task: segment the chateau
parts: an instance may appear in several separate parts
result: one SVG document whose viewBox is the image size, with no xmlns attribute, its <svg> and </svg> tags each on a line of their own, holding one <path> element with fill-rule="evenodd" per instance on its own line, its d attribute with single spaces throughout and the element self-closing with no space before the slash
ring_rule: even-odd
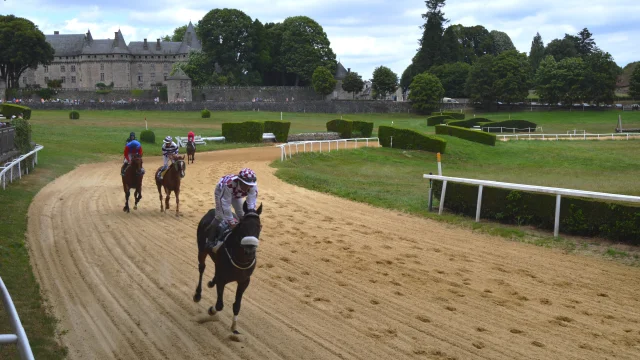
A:
<svg viewBox="0 0 640 360">
<path fill-rule="evenodd" d="M 171 72 L 174 63 L 187 60 L 190 50 L 202 50 L 201 41 L 197 38 L 193 24 L 189 22 L 182 42 L 163 42 L 157 38 L 156 42 L 140 41 L 132 41 L 127 45 L 120 30 L 114 33 L 114 39 L 94 39 L 89 31 L 85 34 L 60 34 L 56 30 L 53 35 L 44 35 L 55 51 L 54 60 L 50 65 L 27 70 L 20 79 L 21 87 L 36 84 L 46 88 L 48 80 L 62 80 L 62 89 L 95 89 L 97 83 L 112 84 L 114 89 L 150 89 L 154 85 L 164 85 Z"/>
</svg>

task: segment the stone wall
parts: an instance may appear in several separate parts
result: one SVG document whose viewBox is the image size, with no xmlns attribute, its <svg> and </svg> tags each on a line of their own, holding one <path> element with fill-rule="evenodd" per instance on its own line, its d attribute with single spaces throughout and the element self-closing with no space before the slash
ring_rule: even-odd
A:
<svg viewBox="0 0 640 360">
<path fill-rule="evenodd" d="M 201 87 L 193 88 L 193 101 L 217 101 L 219 102 L 230 101 L 250 102 L 257 97 L 260 102 L 285 102 L 289 101 L 316 100 L 322 100 L 322 96 L 318 95 L 311 87 L 283 87 L 271 86 L 259 87 L 261 86 L 249 87 L 219 86 L 212 86 L 210 87 Z"/>
<path fill-rule="evenodd" d="M 297 101 L 291 102 L 265 103 L 241 102 L 216 102 L 212 101 L 202 102 L 157 104 L 148 101 L 125 104 L 103 103 L 86 103 L 78 105 L 69 105 L 61 103 L 36 103 L 24 104 L 34 109 L 86 110 L 90 109 L 101 110 L 132 110 L 151 111 L 155 110 L 162 111 L 198 111 L 206 108 L 213 111 L 253 111 L 327 113 L 338 114 L 361 113 L 414 113 L 409 102 L 378 101 Z"/>
</svg>

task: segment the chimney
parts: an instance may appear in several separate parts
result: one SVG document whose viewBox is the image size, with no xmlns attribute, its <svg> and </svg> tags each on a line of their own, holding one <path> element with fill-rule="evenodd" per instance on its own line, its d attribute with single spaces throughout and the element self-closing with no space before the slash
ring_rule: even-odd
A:
<svg viewBox="0 0 640 360">
<path fill-rule="evenodd" d="M 350 73 L 350 68 L 349 69 L 348 67 L 347 72 Z"/>
<path fill-rule="evenodd" d="M 148 45 L 146 37 L 144 40 L 144 44 L 143 48 L 146 49 L 148 49 Z"/>
<path fill-rule="evenodd" d="M 54 31 L 54 35 L 59 35 L 59 31 Z"/>
<path fill-rule="evenodd" d="M 157 39 L 156 48 L 156 50 L 161 50 L 161 46 L 160 41 L 162 39 Z"/>
</svg>

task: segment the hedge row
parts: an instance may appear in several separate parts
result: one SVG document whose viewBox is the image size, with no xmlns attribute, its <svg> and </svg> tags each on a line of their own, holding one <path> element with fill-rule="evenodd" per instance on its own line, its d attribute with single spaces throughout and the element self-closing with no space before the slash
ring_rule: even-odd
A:
<svg viewBox="0 0 640 360">
<path fill-rule="evenodd" d="M 246 121 L 248 122 L 236 123 L 222 123 L 222 134 L 225 138 L 226 141 L 233 142 L 256 143 L 262 142 L 263 138 L 264 128 L 265 126 L 263 122 L 253 121 Z"/>
<path fill-rule="evenodd" d="M 208 109 L 204 109 L 202 110 L 201 111 L 201 118 L 209 118 L 211 117 L 211 113 Z"/>
<path fill-rule="evenodd" d="M 560 232 L 572 235 L 602 237 L 635 245 L 640 245 L 640 207 L 610 203 L 578 198 L 563 197 L 561 199 L 560 224 Z M 532 193 L 495 188 L 485 187 L 482 195 L 481 218 L 490 219 L 509 224 L 528 225 L 550 230 L 554 230 L 556 196 L 552 195 Z M 478 191 L 478 186 L 448 182 L 444 206 L 453 212 L 475 217 Z M 439 198 L 442 190 L 442 182 L 433 180 L 434 197 Z"/>
<path fill-rule="evenodd" d="M 433 126 L 445 123 L 446 120 L 454 120 L 454 118 L 450 116 L 446 115 L 435 115 L 437 116 L 433 116 L 427 117 L 427 126 Z"/>
<path fill-rule="evenodd" d="M 534 123 L 526 120 L 504 120 L 506 121 L 494 122 L 483 123 L 477 124 L 483 127 L 497 127 L 494 129 L 487 129 L 488 132 L 501 132 L 508 131 L 513 132 L 512 128 L 513 129 L 522 129 L 520 130 L 515 130 L 515 132 L 529 132 L 528 128 L 533 128 L 534 130 L 538 126 Z M 509 130 L 504 129 L 500 129 L 499 127 L 510 128 Z"/>
<path fill-rule="evenodd" d="M 366 138 L 371 137 L 373 130 L 373 125 L 375 125 L 371 122 L 357 121 L 353 121 L 352 130 L 352 135 L 354 135 L 357 137 L 362 137 Z"/>
<path fill-rule="evenodd" d="M 455 119 L 458 120 L 463 120 L 465 119 L 465 115 L 464 113 L 456 112 L 434 112 L 430 115 L 434 116 L 441 115 L 445 115 L 450 116 Z"/>
<path fill-rule="evenodd" d="M 447 135 L 452 136 L 479 143 L 488 145 L 495 146 L 496 139 L 496 135 L 476 130 L 471 130 L 466 128 L 448 125 L 436 125 L 435 127 L 437 135 Z"/>
<path fill-rule="evenodd" d="M 271 121 L 264 121 L 264 132 L 269 133 L 273 133 L 276 138 L 276 142 L 284 143 L 287 142 L 289 132 L 291 124 L 291 122 Z"/>
<path fill-rule="evenodd" d="M 153 144 L 155 144 L 155 134 L 153 131 L 149 130 L 143 130 L 140 134 L 140 141 L 143 142 Z"/>
<path fill-rule="evenodd" d="M 327 122 L 326 125 L 327 131 L 331 132 L 335 132 L 339 133 L 342 139 L 346 139 L 350 138 L 353 130 L 353 122 L 348 120 L 337 119 Z"/>
<path fill-rule="evenodd" d="M 24 119 L 29 120 L 31 116 L 31 110 L 29 107 L 13 104 L 2 104 L 0 109 L 0 113 L 7 119 L 11 119 L 15 114 L 16 118 L 22 113 Z"/>
<path fill-rule="evenodd" d="M 446 146 L 446 140 L 436 137 L 427 136 L 412 130 L 402 129 L 386 126 L 380 126 L 378 132 L 378 136 L 380 143 L 383 147 L 390 147 L 402 149 L 421 150 L 444 153 Z"/>
<path fill-rule="evenodd" d="M 79 112 L 75 110 L 71 110 L 73 111 L 70 111 L 69 115 L 69 119 L 79 119 L 80 117 Z"/>
<path fill-rule="evenodd" d="M 480 124 L 480 123 L 489 124 L 494 123 L 490 120 L 485 118 L 472 118 L 474 119 L 448 121 L 447 124 L 451 126 L 455 126 L 467 128 L 471 128 Z"/>
</svg>

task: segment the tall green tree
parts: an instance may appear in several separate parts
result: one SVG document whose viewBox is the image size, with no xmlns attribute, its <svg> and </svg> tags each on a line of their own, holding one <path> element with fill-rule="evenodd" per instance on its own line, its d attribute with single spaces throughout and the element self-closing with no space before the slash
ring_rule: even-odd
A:
<svg viewBox="0 0 640 360">
<path fill-rule="evenodd" d="M 536 86 L 535 87 L 536 93 L 540 98 L 543 101 L 552 105 L 560 101 L 562 89 L 562 85 L 558 76 L 558 65 L 553 56 L 547 55 L 539 64 L 536 74 L 535 81 Z"/>
<path fill-rule="evenodd" d="M 457 62 L 450 64 L 446 64 L 432 67 L 429 72 L 438 78 L 445 91 L 444 96 L 455 98 L 466 97 L 465 88 L 465 84 L 472 66 L 463 62 Z"/>
<path fill-rule="evenodd" d="M 462 48 L 459 40 L 459 36 L 458 32 L 459 28 L 455 26 L 449 26 L 444 32 L 443 36 L 443 40 L 441 54 L 442 62 L 445 64 L 458 62 L 463 61 Z"/>
<path fill-rule="evenodd" d="M 372 90 L 375 95 L 375 97 L 379 96 L 384 99 L 387 95 L 393 93 L 397 90 L 398 84 L 398 76 L 389 68 L 384 66 L 376 67 L 373 73 L 372 84 Z"/>
<path fill-rule="evenodd" d="M 331 72 L 335 71 L 336 65 L 336 57 L 330 46 L 329 40 L 323 29 L 317 22 L 310 18 L 305 16 L 297 16 L 286 18 L 282 24 L 283 28 L 281 51 L 284 65 L 287 71 L 296 75 L 295 86 L 299 85 L 300 80 L 308 82 L 311 78 L 316 68 L 322 66 Z"/>
<path fill-rule="evenodd" d="M 215 70 L 215 63 L 204 53 L 200 51 L 192 50 L 188 56 L 186 61 L 174 63 L 172 73 L 178 68 L 182 69 L 192 80 L 192 86 L 218 85 L 227 85 L 226 78 L 221 84 Z"/>
<path fill-rule="evenodd" d="M 544 53 L 547 55 L 551 55 L 558 62 L 566 58 L 571 58 L 579 56 L 579 53 L 576 45 L 577 43 L 575 39 L 569 35 L 567 35 L 562 39 L 555 39 L 548 43 L 546 47 Z"/>
<path fill-rule="evenodd" d="M 579 32 L 576 39 L 578 52 L 581 56 L 585 56 L 590 54 L 598 49 L 592 36 L 592 35 L 586 27 Z"/>
<path fill-rule="evenodd" d="M 494 58 L 492 67 L 492 71 L 495 77 L 493 85 L 493 93 L 500 101 L 512 103 L 524 100 L 528 96 L 528 92 L 530 83 L 531 71 L 528 59 L 525 53 L 521 53 L 516 50 L 511 50 L 502 53 Z"/>
<path fill-rule="evenodd" d="M 581 57 L 573 57 L 571 58 L 566 58 L 558 62 L 556 75 L 560 91 L 560 99 L 564 105 L 572 105 L 574 102 L 582 100 L 583 96 L 583 86 L 585 70 L 585 64 Z"/>
<path fill-rule="evenodd" d="M 476 60 L 481 57 L 488 54 L 495 54 L 495 49 L 493 39 L 488 30 L 479 24 L 475 26 L 467 27 L 459 27 L 458 30 L 460 38 L 459 39 L 462 50 L 462 61 L 472 65 Z"/>
<path fill-rule="evenodd" d="M 583 85 L 583 99 L 597 104 L 606 103 L 612 103 L 615 98 L 615 91 L 618 76 L 621 74 L 621 70 L 614 61 L 611 55 L 598 49 L 596 49 L 584 57 L 585 69 Z"/>
<path fill-rule="evenodd" d="M 334 90 L 337 82 L 330 71 L 326 68 L 322 66 L 318 66 L 315 70 L 312 76 L 312 84 L 315 92 L 321 95 L 326 96 L 332 93 Z"/>
<path fill-rule="evenodd" d="M 353 98 L 355 98 L 355 94 L 362 91 L 364 87 L 364 82 L 361 76 L 356 72 L 349 72 L 345 77 L 342 82 L 342 89 L 347 92 L 353 94 Z"/>
<path fill-rule="evenodd" d="M 413 81 L 410 86 L 409 100 L 411 101 L 413 109 L 422 114 L 428 114 L 438 108 L 440 102 L 444 95 L 445 91 L 439 79 L 435 75 L 428 73 L 423 73 L 414 77 Z"/>
<path fill-rule="evenodd" d="M 409 87 L 415 75 L 417 75 L 418 74 L 414 71 L 415 67 L 414 63 L 412 63 L 404 70 L 401 76 L 400 81 L 400 85 L 405 92 Z"/>
<path fill-rule="evenodd" d="M 532 41 L 531 48 L 529 55 L 530 63 L 532 70 L 533 74 L 536 74 L 541 61 L 545 58 L 545 49 L 544 44 L 541 37 L 537 32 Z"/>
<path fill-rule="evenodd" d="M 260 79 L 263 79 L 266 72 L 272 65 L 272 60 L 270 52 L 267 31 L 262 23 L 257 19 L 255 19 L 251 26 L 250 35 L 250 41 L 251 47 L 248 59 L 251 71 L 255 72 L 259 75 Z"/>
<path fill-rule="evenodd" d="M 419 48 L 415 60 L 415 70 L 419 73 L 425 71 L 431 67 L 442 63 L 441 54 L 443 40 L 444 24 L 449 21 L 445 17 L 441 9 L 445 4 L 446 0 L 425 0 L 427 11 L 422 17 L 426 23 L 422 26 L 423 32 L 422 38 L 419 41 Z"/>
<path fill-rule="evenodd" d="M 485 109 L 493 109 L 496 105 L 497 100 L 493 84 L 495 83 L 496 77 L 493 66 L 495 58 L 493 55 L 486 55 L 479 58 L 471 67 L 467 81 L 465 85 L 465 92 L 469 95 L 473 102 L 480 102 Z"/>
<path fill-rule="evenodd" d="M 53 61 L 54 55 L 54 50 L 50 44 L 46 41 L 44 35 L 33 22 L 23 18 L 16 17 L 13 15 L 0 15 L 0 76 L 5 79 L 7 88 L 19 88 L 19 77 L 29 68 L 36 68 L 40 65 L 48 65 Z"/>
<path fill-rule="evenodd" d="M 225 72 L 229 71 L 237 75 L 245 71 L 249 70 L 252 45 L 250 36 L 252 25 L 252 19 L 242 11 L 235 9 L 223 8 L 225 9 L 214 9 L 210 11 L 199 21 L 197 33 L 201 40 L 204 52 L 216 62 Z"/>
<path fill-rule="evenodd" d="M 494 55 L 498 55 L 504 52 L 512 50 L 516 50 L 515 46 L 509 36 L 504 32 L 493 30 L 489 33 L 493 41 L 493 45 Z"/>
<path fill-rule="evenodd" d="M 640 65 L 636 65 L 634 70 L 631 75 L 629 85 L 629 95 L 633 98 L 635 99 L 640 98 Z"/>
</svg>

